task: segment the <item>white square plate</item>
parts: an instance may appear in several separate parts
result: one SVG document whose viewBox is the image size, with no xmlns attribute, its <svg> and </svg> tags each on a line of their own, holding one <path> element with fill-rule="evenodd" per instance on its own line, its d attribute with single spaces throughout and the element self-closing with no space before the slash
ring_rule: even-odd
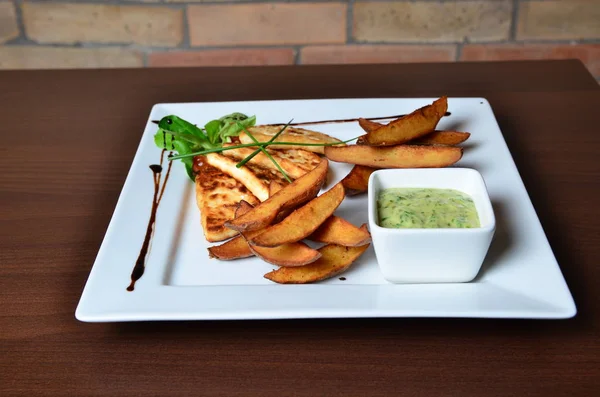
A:
<svg viewBox="0 0 600 397">
<path fill-rule="evenodd" d="M 138 149 L 109 226 L 76 311 L 77 320 L 93 322 L 164 320 L 266 319 L 299 318 L 396 317 L 565 318 L 573 317 L 576 312 L 575 305 L 488 102 L 482 98 L 450 98 L 448 109 L 452 115 L 443 118 L 438 128 L 472 132 L 471 138 L 464 144 L 465 155 L 455 166 L 476 169 L 484 176 L 496 215 L 497 231 L 481 271 L 473 282 L 458 284 L 390 284 L 380 275 L 372 247 L 342 276 L 311 285 L 277 285 L 262 277 L 275 267 L 255 258 L 227 262 L 209 259 L 198 212 L 195 202 L 194 187 L 179 161 L 174 165 L 158 210 L 153 238 L 147 258 L 145 273 L 132 292 L 127 291 L 131 273 L 141 248 L 150 214 L 154 190 L 153 175 L 148 165 L 159 163 L 161 150 L 154 145 L 153 136 L 158 128 L 151 122 L 172 113 L 199 125 L 235 111 L 257 116 L 257 124 L 284 123 L 293 118 L 295 122 L 395 115 L 407 113 L 432 102 L 434 98 L 408 99 L 338 99 L 169 104 L 158 104 L 153 107 Z M 358 225 L 367 222 L 367 195 L 345 199 L 335 213 Z M 363 134 L 356 122 L 327 124 L 310 127 L 341 139 L 348 139 Z M 351 165 L 331 162 L 327 189 L 346 175 Z"/>
</svg>

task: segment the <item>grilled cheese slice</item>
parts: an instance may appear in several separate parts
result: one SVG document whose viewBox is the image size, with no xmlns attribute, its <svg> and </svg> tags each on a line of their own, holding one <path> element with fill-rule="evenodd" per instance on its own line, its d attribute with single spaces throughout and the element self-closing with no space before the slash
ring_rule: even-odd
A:
<svg viewBox="0 0 600 397">
<path fill-rule="evenodd" d="M 303 150 L 297 149 L 271 150 L 267 149 L 268 152 L 288 175 L 291 179 L 296 179 L 302 176 L 316 167 L 320 161 L 320 157 L 313 153 Z M 247 163 L 249 165 L 255 165 L 259 167 L 268 169 L 279 172 L 275 165 L 264 153 L 260 152 Z M 224 156 L 232 158 L 239 161 L 243 160 L 254 152 L 256 148 L 238 148 L 221 152 Z M 236 144 L 225 144 L 224 147 L 233 146 Z"/>
<path fill-rule="evenodd" d="M 291 142 L 298 143 L 298 146 L 292 145 L 270 145 L 269 148 L 274 149 L 301 149 L 315 153 L 324 154 L 324 146 L 301 146 L 302 143 L 342 143 L 337 139 L 322 133 L 306 129 L 288 126 L 284 132 L 274 141 L 277 142 Z M 268 141 L 284 127 L 283 126 L 259 126 L 249 127 L 248 130 L 259 142 L 264 142 Z M 254 143 L 244 130 L 239 136 L 240 141 L 245 144 Z"/>
<path fill-rule="evenodd" d="M 247 164 L 240 168 L 236 168 L 237 161 L 217 153 L 209 153 L 205 157 L 208 164 L 235 179 L 245 186 L 252 194 L 262 202 L 268 199 L 269 195 L 269 186 L 271 179 L 280 183 L 287 184 L 287 182 L 280 172 L 260 167 L 256 165 Z"/>
<path fill-rule="evenodd" d="M 235 211 L 240 201 L 244 200 L 253 205 L 257 205 L 259 201 L 245 186 L 232 177 L 216 168 L 209 165 L 204 157 L 199 156 L 194 159 L 194 169 L 196 173 L 195 186 L 196 184 L 196 201 L 201 214 L 201 222 L 206 240 L 210 242 L 216 242 L 225 240 L 238 234 L 237 231 L 228 228 L 224 226 L 225 222 L 235 218 Z"/>
<path fill-rule="evenodd" d="M 307 173 L 317 167 L 321 160 L 321 158 L 316 154 L 312 152 L 301 149 L 286 149 L 282 150 L 273 150 L 272 152 L 277 153 L 278 158 L 283 160 L 287 160 L 292 163 L 297 167 L 303 171 L 296 179 L 301 176 Z"/>
</svg>

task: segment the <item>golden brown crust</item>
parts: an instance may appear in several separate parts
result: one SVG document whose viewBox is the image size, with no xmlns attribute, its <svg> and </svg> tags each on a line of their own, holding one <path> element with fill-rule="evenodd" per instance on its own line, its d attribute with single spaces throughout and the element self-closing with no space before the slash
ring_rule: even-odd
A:
<svg viewBox="0 0 600 397">
<path fill-rule="evenodd" d="M 339 183 L 329 190 L 296 210 L 280 222 L 267 228 L 260 235 L 248 240 L 252 246 L 269 247 L 274 247 L 284 244 L 296 242 L 300 241 L 311 234 L 323 223 L 331 216 L 344 199 L 344 187 Z"/>
<path fill-rule="evenodd" d="M 470 137 L 470 133 L 466 132 L 450 131 L 435 131 L 415 140 L 410 142 L 417 144 L 433 144 L 452 145 L 456 145 L 464 142 Z"/>
<path fill-rule="evenodd" d="M 434 168 L 445 167 L 453 164 L 460 160 L 463 152 L 461 147 L 451 146 L 402 145 L 387 147 L 382 147 L 362 145 L 351 145 L 343 147 L 327 147 L 325 153 L 327 158 L 333 161 L 355 164 L 376 168 Z"/>
<path fill-rule="evenodd" d="M 323 224 L 308 237 L 310 240 L 330 244 L 334 244 L 346 246 L 361 246 L 371 242 L 371 236 L 365 224 L 358 228 L 344 219 L 336 216 L 330 216 Z"/>
<path fill-rule="evenodd" d="M 370 176 L 376 169 L 371 167 L 359 165 L 355 165 L 349 173 L 341 182 L 345 189 L 346 196 L 351 196 L 366 192 L 367 192 L 368 188 L 368 181 Z"/>
<path fill-rule="evenodd" d="M 246 187 L 233 178 L 206 163 L 203 157 L 195 157 L 196 185 L 196 201 L 201 214 L 201 222 L 207 241 L 212 242 L 222 241 L 233 236 L 238 235 L 236 231 L 229 229 L 224 226 L 225 222 L 233 219 L 235 214 L 236 209 L 240 200 L 245 200 L 254 205 L 258 204 L 259 200 L 255 196 L 250 193 Z"/>
<path fill-rule="evenodd" d="M 281 268 L 270 272 L 264 275 L 264 277 L 277 283 L 288 284 L 301 284 L 314 282 L 330 278 L 348 269 L 357 258 L 360 257 L 369 246 L 369 244 L 357 247 L 347 247 L 331 244 L 323 247 L 318 250 L 321 254 L 320 258 L 314 262 L 305 266 L 290 268 Z"/>
<path fill-rule="evenodd" d="M 317 260 L 321 255 L 318 251 L 311 248 L 304 243 L 300 242 L 285 244 L 273 248 L 253 247 L 248 244 L 247 240 L 262 232 L 260 230 L 247 232 L 242 234 L 244 241 L 253 254 L 269 263 L 284 267 L 290 267 L 303 266 Z M 240 216 L 252 210 L 253 206 L 242 200 L 236 211 L 236 217 Z"/>
<path fill-rule="evenodd" d="M 254 255 L 245 239 L 240 235 L 235 237 L 222 244 L 208 248 L 210 258 L 216 258 L 222 260 L 233 260 L 243 258 L 250 257 Z"/>
<path fill-rule="evenodd" d="M 368 145 L 387 146 L 391 146 L 405 143 L 425 135 L 434 131 L 436 126 L 447 110 L 447 97 L 443 96 L 429 105 L 416 110 L 410 114 L 395 120 L 374 130 L 369 131 L 364 137 L 364 142 Z M 363 122 L 362 127 L 371 128 Z"/>
</svg>

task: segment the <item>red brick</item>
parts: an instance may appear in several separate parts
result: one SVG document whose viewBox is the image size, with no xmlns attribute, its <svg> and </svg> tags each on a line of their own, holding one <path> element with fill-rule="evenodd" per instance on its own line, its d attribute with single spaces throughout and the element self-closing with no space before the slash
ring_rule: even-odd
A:
<svg viewBox="0 0 600 397">
<path fill-rule="evenodd" d="M 249 66 L 272 65 L 288 65 L 294 63 L 294 53 L 293 49 L 226 49 L 222 50 L 188 51 L 163 52 L 149 54 L 149 66 L 156 67 L 191 66 Z"/>
<path fill-rule="evenodd" d="M 25 2 L 22 6 L 24 24 L 27 37 L 40 43 L 57 43 L 72 44 L 80 42 L 134 44 L 160 46 L 176 46 L 182 42 L 183 36 L 183 11 L 164 7 L 129 5 L 81 4 L 57 3 L 35 3 Z"/>
<path fill-rule="evenodd" d="M 6 2 L 0 2 L 0 43 L 7 41 L 14 38 L 18 36 L 19 34 L 16 18 L 16 13 L 13 4 Z"/>
<path fill-rule="evenodd" d="M 307 44 L 342 43 L 346 41 L 346 21 L 347 5 L 342 3 L 303 3 L 299 4 L 281 3 L 254 4 L 225 5 L 193 5 L 188 7 L 188 14 L 191 46 L 274 45 Z"/>
<path fill-rule="evenodd" d="M 545 39 L 556 40 L 596 39 L 600 38 L 600 0 L 555 0 L 551 1 L 546 0 L 542 1 L 521 1 L 519 11 L 519 17 L 517 33 L 517 40 L 541 40 Z"/>
<path fill-rule="evenodd" d="M 74 68 L 102 68 L 125 67 L 143 67 L 142 55 L 137 52 L 120 48 L 67 48 L 32 46 L 4 46 L 0 48 L 0 69 L 51 69 Z"/>
<path fill-rule="evenodd" d="M 470 42 L 493 41 L 507 40 L 509 32 L 511 19 L 512 2 L 506 0 L 488 1 L 477 1 L 415 1 L 357 2 L 354 7 L 353 35 L 356 40 L 362 42 L 382 42 L 397 43 L 408 42 L 412 43 L 423 42 L 462 42 L 467 38 Z"/>
<path fill-rule="evenodd" d="M 504 45 L 467 45 L 462 48 L 461 60 L 470 61 L 518 60 L 547 59 L 570 59 L 574 58 L 579 59 L 586 64 L 587 67 L 593 75 L 600 77 L 600 44 L 561 45 L 547 44 L 530 44 L 526 45 L 512 44 Z"/>
<path fill-rule="evenodd" d="M 429 46 L 407 45 L 351 45 L 349 46 L 318 46 L 306 47 L 301 50 L 301 62 L 304 64 L 328 64 L 371 63 L 398 63 L 421 62 L 447 62 L 455 60 L 456 48 L 454 45 L 437 45 Z"/>
</svg>

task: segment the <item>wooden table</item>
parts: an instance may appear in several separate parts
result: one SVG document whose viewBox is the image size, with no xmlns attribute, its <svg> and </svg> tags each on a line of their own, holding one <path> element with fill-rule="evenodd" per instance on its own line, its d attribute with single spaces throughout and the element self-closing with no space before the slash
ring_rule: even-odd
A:
<svg viewBox="0 0 600 397">
<path fill-rule="evenodd" d="M 600 88 L 579 61 L 545 62 L 396 65 L 70 71 L 13 71 L 0 73 L 0 119 L 3 124 L 0 155 L 0 395 L 39 395 L 225 395 L 311 396 L 320 395 L 414 395 L 589 396 L 600 389 L 600 235 L 599 218 Z M 302 98 L 442 96 L 484 96 L 490 101 L 580 312 L 574 319 L 560 321 L 412 319 L 86 324 L 76 321 L 73 313 L 111 216 L 152 104 L 167 102 Z"/>
</svg>

